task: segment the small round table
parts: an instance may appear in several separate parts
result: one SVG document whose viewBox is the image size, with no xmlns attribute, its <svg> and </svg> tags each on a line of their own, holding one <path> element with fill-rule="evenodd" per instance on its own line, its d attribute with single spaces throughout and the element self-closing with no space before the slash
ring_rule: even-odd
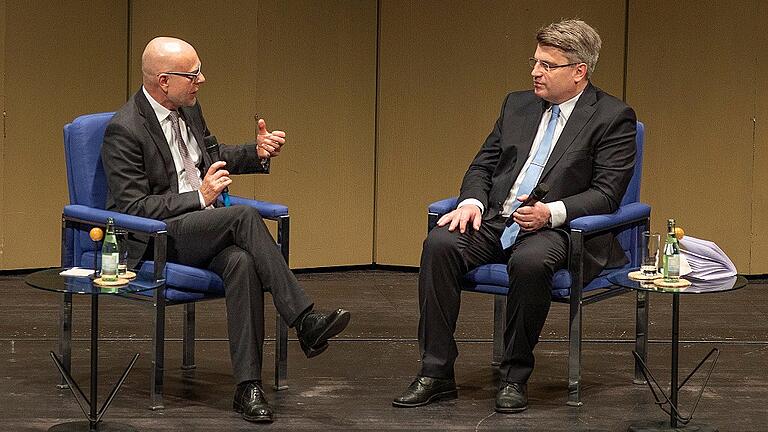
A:
<svg viewBox="0 0 768 432">
<path fill-rule="evenodd" d="M 638 281 L 629 278 L 627 272 L 618 272 L 608 276 L 608 280 L 613 284 L 630 289 L 658 293 L 664 293 L 673 295 L 672 303 L 671 368 L 670 397 L 668 398 L 651 374 L 647 366 L 636 352 L 632 352 L 640 365 L 657 403 L 666 412 L 663 406 L 669 403 L 669 422 L 648 422 L 630 426 L 629 432 L 684 431 L 696 431 L 700 432 L 717 431 L 715 427 L 708 425 L 689 423 L 700 398 L 706 385 L 706 380 L 703 385 L 693 408 L 687 417 L 682 416 L 678 408 L 678 397 L 679 391 L 707 360 L 711 355 L 720 351 L 716 348 L 712 349 L 708 355 L 703 358 L 678 388 L 679 322 L 679 305 L 680 295 L 705 294 L 732 291 L 747 286 L 747 280 L 742 276 L 735 276 L 714 281 L 692 281 L 690 286 L 683 288 L 670 288 L 660 287 L 649 281 Z M 708 380 L 716 361 L 716 357 L 706 379 Z M 664 399 L 658 397 L 654 384 L 662 395 Z"/>
<path fill-rule="evenodd" d="M 79 431 L 96 432 L 126 432 L 137 431 L 132 426 L 113 422 L 102 422 L 101 419 L 117 393 L 140 354 L 135 354 L 123 373 L 108 395 L 102 407 L 98 408 L 97 388 L 98 380 L 98 300 L 101 295 L 123 295 L 158 289 L 164 282 L 155 280 L 153 275 L 140 274 L 127 284 L 114 287 L 103 287 L 94 284 L 90 276 L 79 277 L 59 275 L 65 269 L 57 268 L 32 273 L 25 278 L 25 283 L 35 288 L 64 294 L 89 295 L 91 299 L 91 326 L 90 395 L 90 399 L 87 398 L 57 355 L 51 350 L 50 355 L 59 371 L 65 380 L 86 417 L 88 421 L 79 421 L 57 424 L 48 429 L 51 432 L 72 432 Z"/>
</svg>

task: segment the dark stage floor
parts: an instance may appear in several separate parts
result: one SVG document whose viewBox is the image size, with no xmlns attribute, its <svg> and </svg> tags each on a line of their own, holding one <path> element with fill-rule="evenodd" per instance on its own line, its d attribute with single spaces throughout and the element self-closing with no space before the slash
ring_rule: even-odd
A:
<svg viewBox="0 0 768 432">
<path fill-rule="evenodd" d="M 352 311 L 352 324 L 323 355 L 309 361 L 303 356 L 292 331 L 289 354 L 289 389 L 278 393 L 268 387 L 267 396 L 278 414 L 275 424 L 263 426 L 247 423 L 231 410 L 233 389 L 226 336 L 224 301 L 207 302 L 197 307 L 197 369 L 191 373 L 181 372 L 180 307 L 169 309 L 166 351 L 165 410 L 156 412 L 148 410 L 151 309 L 143 304 L 112 298 L 101 301 L 100 395 L 104 395 L 136 351 L 142 355 L 104 419 L 128 423 L 143 431 L 348 430 L 409 430 L 625 431 L 632 422 L 668 418 L 655 405 L 648 387 L 633 384 L 634 293 L 586 307 L 584 314 L 583 407 L 567 407 L 567 305 L 554 304 L 537 350 L 537 367 L 529 384 L 530 408 L 521 414 L 503 415 L 493 413 L 497 377 L 490 363 L 492 304 L 490 296 L 465 293 L 457 336 L 461 343 L 456 371 L 460 399 L 415 409 L 393 409 L 390 401 L 406 387 L 418 369 L 416 274 L 385 271 L 353 271 L 298 275 L 320 309 L 342 306 Z M 716 425 L 720 431 L 768 431 L 768 284 L 752 282 L 747 288 L 724 294 L 681 296 L 681 373 L 683 377 L 713 346 L 723 351 L 696 413 L 695 421 Z M 21 276 L 0 276 L 0 431 L 44 431 L 54 424 L 83 417 L 69 391 L 55 388 L 60 378 L 47 353 L 56 347 L 59 295 L 26 287 Z M 671 295 L 651 295 L 650 365 L 658 378 L 668 387 Z M 74 377 L 87 385 L 89 352 L 89 299 L 76 298 L 73 361 Z M 272 382 L 274 344 L 271 338 L 265 348 L 265 382 Z M 683 407 L 689 407 L 695 395 L 695 386 L 680 393 Z M 274 308 L 267 307 L 267 323 L 274 321 Z"/>
</svg>

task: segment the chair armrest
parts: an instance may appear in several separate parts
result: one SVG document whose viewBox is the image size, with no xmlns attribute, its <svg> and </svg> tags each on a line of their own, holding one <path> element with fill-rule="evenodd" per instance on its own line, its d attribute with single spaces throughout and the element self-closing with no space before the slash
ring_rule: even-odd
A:
<svg viewBox="0 0 768 432">
<path fill-rule="evenodd" d="M 455 209 L 458 202 L 458 197 L 452 197 L 445 199 L 441 200 L 431 203 L 428 208 L 428 212 L 441 216 Z"/>
<path fill-rule="evenodd" d="M 233 205 L 245 205 L 256 208 L 263 218 L 273 219 L 288 215 L 288 207 L 284 205 L 263 201 L 254 200 L 235 196 L 230 196 L 230 203 Z"/>
<path fill-rule="evenodd" d="M 591 234 L 616 228 L 645 220 L 650 218 L 651 208 L 649 205 L 642 203 L 630 203 L 619 208 L 616 212 L 609 214 L 584 216 L 573 220 L 570 224 L 570 229 L 580 231 L 584 234 Z"/>
<path fill-rule="evenodd" d="M 99 209 L 81 205 L 68 205 L 64 207 L 63 216 L 68 219 L 76 220 L 97 225 L 106 225 L 108 217 L 113 218 L 117 226 L 136 232 L 149 233 L 149 234 L 166 231 L 166 223 L 158 220 L 124 214 L 117 212 Z"/>
</svg>

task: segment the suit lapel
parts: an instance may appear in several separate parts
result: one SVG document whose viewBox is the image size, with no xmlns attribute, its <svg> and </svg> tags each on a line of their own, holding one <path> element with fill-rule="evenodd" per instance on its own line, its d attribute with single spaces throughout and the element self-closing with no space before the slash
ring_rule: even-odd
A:
<svg viewBox="0 0 768 432">
<path fill-rule="evenodd" d="M 576 105 L 549 157 L 540 178 L 542 181 L 554 167 L 572 144 L 578 136 L 581 131 L 591 118 L 595 112 L 596 94 L 594 87 L 590 83 L 578 100 Z"/>
<path fill-rule="evenodd" d="M 172 190 L 179 192 L 178 180 L 175 166 L 168 142 L 167 142 L 154 110 L 145 96 L 142 90 L 137 93 L 135 98 L 139 113 L 143 118 L 143 125 L 152 140 L 163 160 L 167 176 L 171 183 Z"/>
<path fill-rule="evenodd" d="M 511 174 L 511 179 L 516 179 L 519 175 L 530 153 L 541 120 L 541 116 L 548 106 L 543 100 L 541 104 L 533 104 L 524 117 L 520 126 L 521 133 L 520 138 L 521 140 L 518 146 L 518 159 Z M 508 185 L 511 189 L 512 184 Z"/>
</svg>

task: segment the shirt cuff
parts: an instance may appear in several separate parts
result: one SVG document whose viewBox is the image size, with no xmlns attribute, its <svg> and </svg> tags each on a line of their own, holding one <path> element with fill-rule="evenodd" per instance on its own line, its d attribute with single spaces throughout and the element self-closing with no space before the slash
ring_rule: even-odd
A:
<svg viewBox="0 0 768 432">
<path fill-rule="evenodd" d="M 555 201 L 557 202 L 545 203 L 545 204 L 549 209 L 551 214 L 550 219 L 551 227 L 556 228 L 561 226 L 565 223 L 567 216 L 566 208 L 562 201 Z"/>
<path fill-rule="evenodd" d="M 204 198 L 201 192 L 198 189 L 198 194 L 200 205 L 200 209 L 205 209 L 206 207 Z"/>
<path fill-rule="evenodd" d="M 462 207 L 470 204 L 479 207 L 482 215 L 484 212 L 484 207 L 482 203 L 478 200 L 473 198 L 469 198 L 464 200 L 458 204 L 457 208 L 461 208 Z"/>
</svg>

